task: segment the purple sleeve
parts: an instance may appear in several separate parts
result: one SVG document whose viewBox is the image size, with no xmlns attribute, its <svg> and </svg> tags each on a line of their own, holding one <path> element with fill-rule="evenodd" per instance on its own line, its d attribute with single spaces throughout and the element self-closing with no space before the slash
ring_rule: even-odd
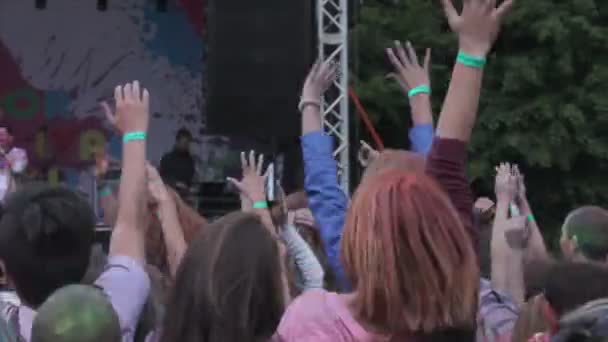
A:
<svg viewBox="0 0 608 342">
<path fill-rule="evenodd" d="M 464 227 L 470 234 L 476 251 L 478 251 L 479 241 L 479 233 L 475 228 L 473 224 L 473 195 L 466 174 L 466 143 L 456 139 L 447 139 L 436 137 L 433 142 L 430 153 L 427 158 L 426 173 L 435 178 L 450 199 L 455 208 L 458 212 Z"/>
<path fill-rule="evenodd" d="M 104 271 L 94 284 L 105 292 L 118 316 L 120 323 L 123 342 L 132 342 L 135 334 L 135 330 L 141 313 L 150 292 L 150 281 L 148 275 L 141 264 L 129 257 L 123 256 L 113 256 L 108 259 L 108 263 Z"/>
<path fill-rule="evenodd" d="M 518 307 L 512 298 L 508 295 L 492 289 L 489 281 L 482 279 L 480 283 L 478 318 L 477 317 L 479 333 L 483 335 L 486 341 L 503 341 L 510 340 L 514 326 L 519 315 L 519 311 Z"/>
</svg>

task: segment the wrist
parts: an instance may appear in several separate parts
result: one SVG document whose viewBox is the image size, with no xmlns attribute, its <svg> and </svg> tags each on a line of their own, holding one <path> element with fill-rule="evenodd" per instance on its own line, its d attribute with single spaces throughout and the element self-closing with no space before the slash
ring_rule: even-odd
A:
<svg viewBox="0 0 608 342">
<path fill-rule="evenodd" d="M 496 202 L 497 206 L 499 203 L 509 205 L 512 200 L 513 197 L 509 194 L 502 193 L 498 193 L 497 195 L 496 193 L 497 204 Z"/>
<path fill-rule="evenodd" d="M 488 54 L 489 49 L 488 47 L 478 46 L 466 44 L 461 43 L 460 45 L 459 43 L 459 52 L 461 52 L 470 56 L 476 57 L 479 58 L 486 58 L 487 52 Z"/>
</svg>

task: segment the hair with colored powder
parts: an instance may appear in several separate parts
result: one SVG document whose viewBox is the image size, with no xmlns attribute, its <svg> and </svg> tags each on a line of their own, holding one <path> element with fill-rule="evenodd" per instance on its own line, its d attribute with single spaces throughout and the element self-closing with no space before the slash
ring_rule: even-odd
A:
<svg viewBox="0 0 608 342">
<path fill-rule="evenodd" d="M 39 309 L 32 328 L 32 342 L 44 342 L 48 341 L 57 342 L 118 342 L 122 339 L 119 319 L 108 298 L 100 289 L 91 286 L 81 285 L 70 285 L 55 291 Z"/>
<path fill-rule="evenodd" d="M 389 170 L 396 169 L 411 172 L 423 172 L 425 165 L 425 159 L 423 155 L 404 150 L 385 149 L 375 158 L 365 170 L 362 178 L 367 178 Z"/>
<path fill-rule="evenodd" d="M 393 170 L 364 180 L 356 192 L 347 216 L 341 247 L 343 264 L 355 290 L 351 308 L 356 318 L 386 333 L 397 334 L 414 333 L 423 339 L 442 340 L 437 338 L 450 331 L 451 336 L 463 330 L 467 334 L 474 328 L 478 297 L 479 275 L 476 256 L 471 240 L 450 200 L 433 179 L 425 174 Z"/>
<path fill-rule="evenodd" d="M 605 261 L 608 254 L 608 211 L 602 208 L 594 206 L 586 206 L 573 210 L 564 221 L 563 230 L 567 237 L 576 241 L 579 251 L 587 258 L 598 261 Z"/>
</svg>

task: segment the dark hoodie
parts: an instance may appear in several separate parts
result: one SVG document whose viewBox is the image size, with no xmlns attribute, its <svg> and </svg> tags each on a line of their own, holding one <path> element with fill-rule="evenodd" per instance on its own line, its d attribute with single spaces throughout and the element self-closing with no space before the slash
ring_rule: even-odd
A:
<svg viewBox="0 0 608 342">
<path fill-rule="evenodd" d="M 559 330 L 550 341 L 554 342 L 567 342 L 590 341 L 608 341 L 608 298 L 605 298 L 592 301 L 563 316 L 559 323 Z"/>
</svg>

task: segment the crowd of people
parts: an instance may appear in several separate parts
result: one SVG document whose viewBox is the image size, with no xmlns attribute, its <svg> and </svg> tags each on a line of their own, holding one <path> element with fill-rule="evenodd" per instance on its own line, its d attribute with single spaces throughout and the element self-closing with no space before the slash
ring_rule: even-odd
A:
<svg viewBox="0 0 608 342">
<path fill-rule="evenodd" d="M 514 1 L 464 0 L 462 11 L 457 11 L 450 0 L 442 0 L 449 25 L 458 39 L 459 48 L 448 91 L 436 124 L 430 107 L 430 49 L 421 64 L 412 45 L 397 43 L 386 52 L 396 71 L 393 75 L 408 96 L 414 125 L 409 133 L 412 150 L 375 150 L 364 144 L 360 160 L 366 172 L 351 199 L 339 185 L 332 138 L 323 131 L 320 109 L 323 93 L 336 78 L 335 64 L 317 62 L 304 83 L 300 105 L 305 182 L 303 192 L 285 195 L 279 185 L 275 201 L 268 202 L 263 157 L 253 151 L 241 153 L 242 179 L 228 179 L 241 193 L 241 209 L 209 223 L 186 204 L 146 160 L 146 134 L 148 129 L 150 93 L 136 81 L 115 88 L 115 110 L 106 110 L 109 123 L 123 136 L 122 172 L 118 190 L 101 183 L 99 193 L 107 222 L 112 228 L 108 253 L 94 246 L 94 215 L 87 201 L 70 189 L 38 183 L 18 188 L 5 198 L 0 223 L 0 265 L 3 282 L 17 294 L 18 301 L 0 301 L 0 341 L 106 342 L 357 341 L 608 341 L 608 284 L 608 211 L 594 205 L 576 209 L 565 217 L 560 245 L 564 256 L 557 258 L 549 254 L 527 198 L 524 177 L 517 166 L 504 162 L 496 167 L 495 200 L 474 197 L 465 173 L 467 146 L 475 125 L 486 58 Z"/>
</svg>

